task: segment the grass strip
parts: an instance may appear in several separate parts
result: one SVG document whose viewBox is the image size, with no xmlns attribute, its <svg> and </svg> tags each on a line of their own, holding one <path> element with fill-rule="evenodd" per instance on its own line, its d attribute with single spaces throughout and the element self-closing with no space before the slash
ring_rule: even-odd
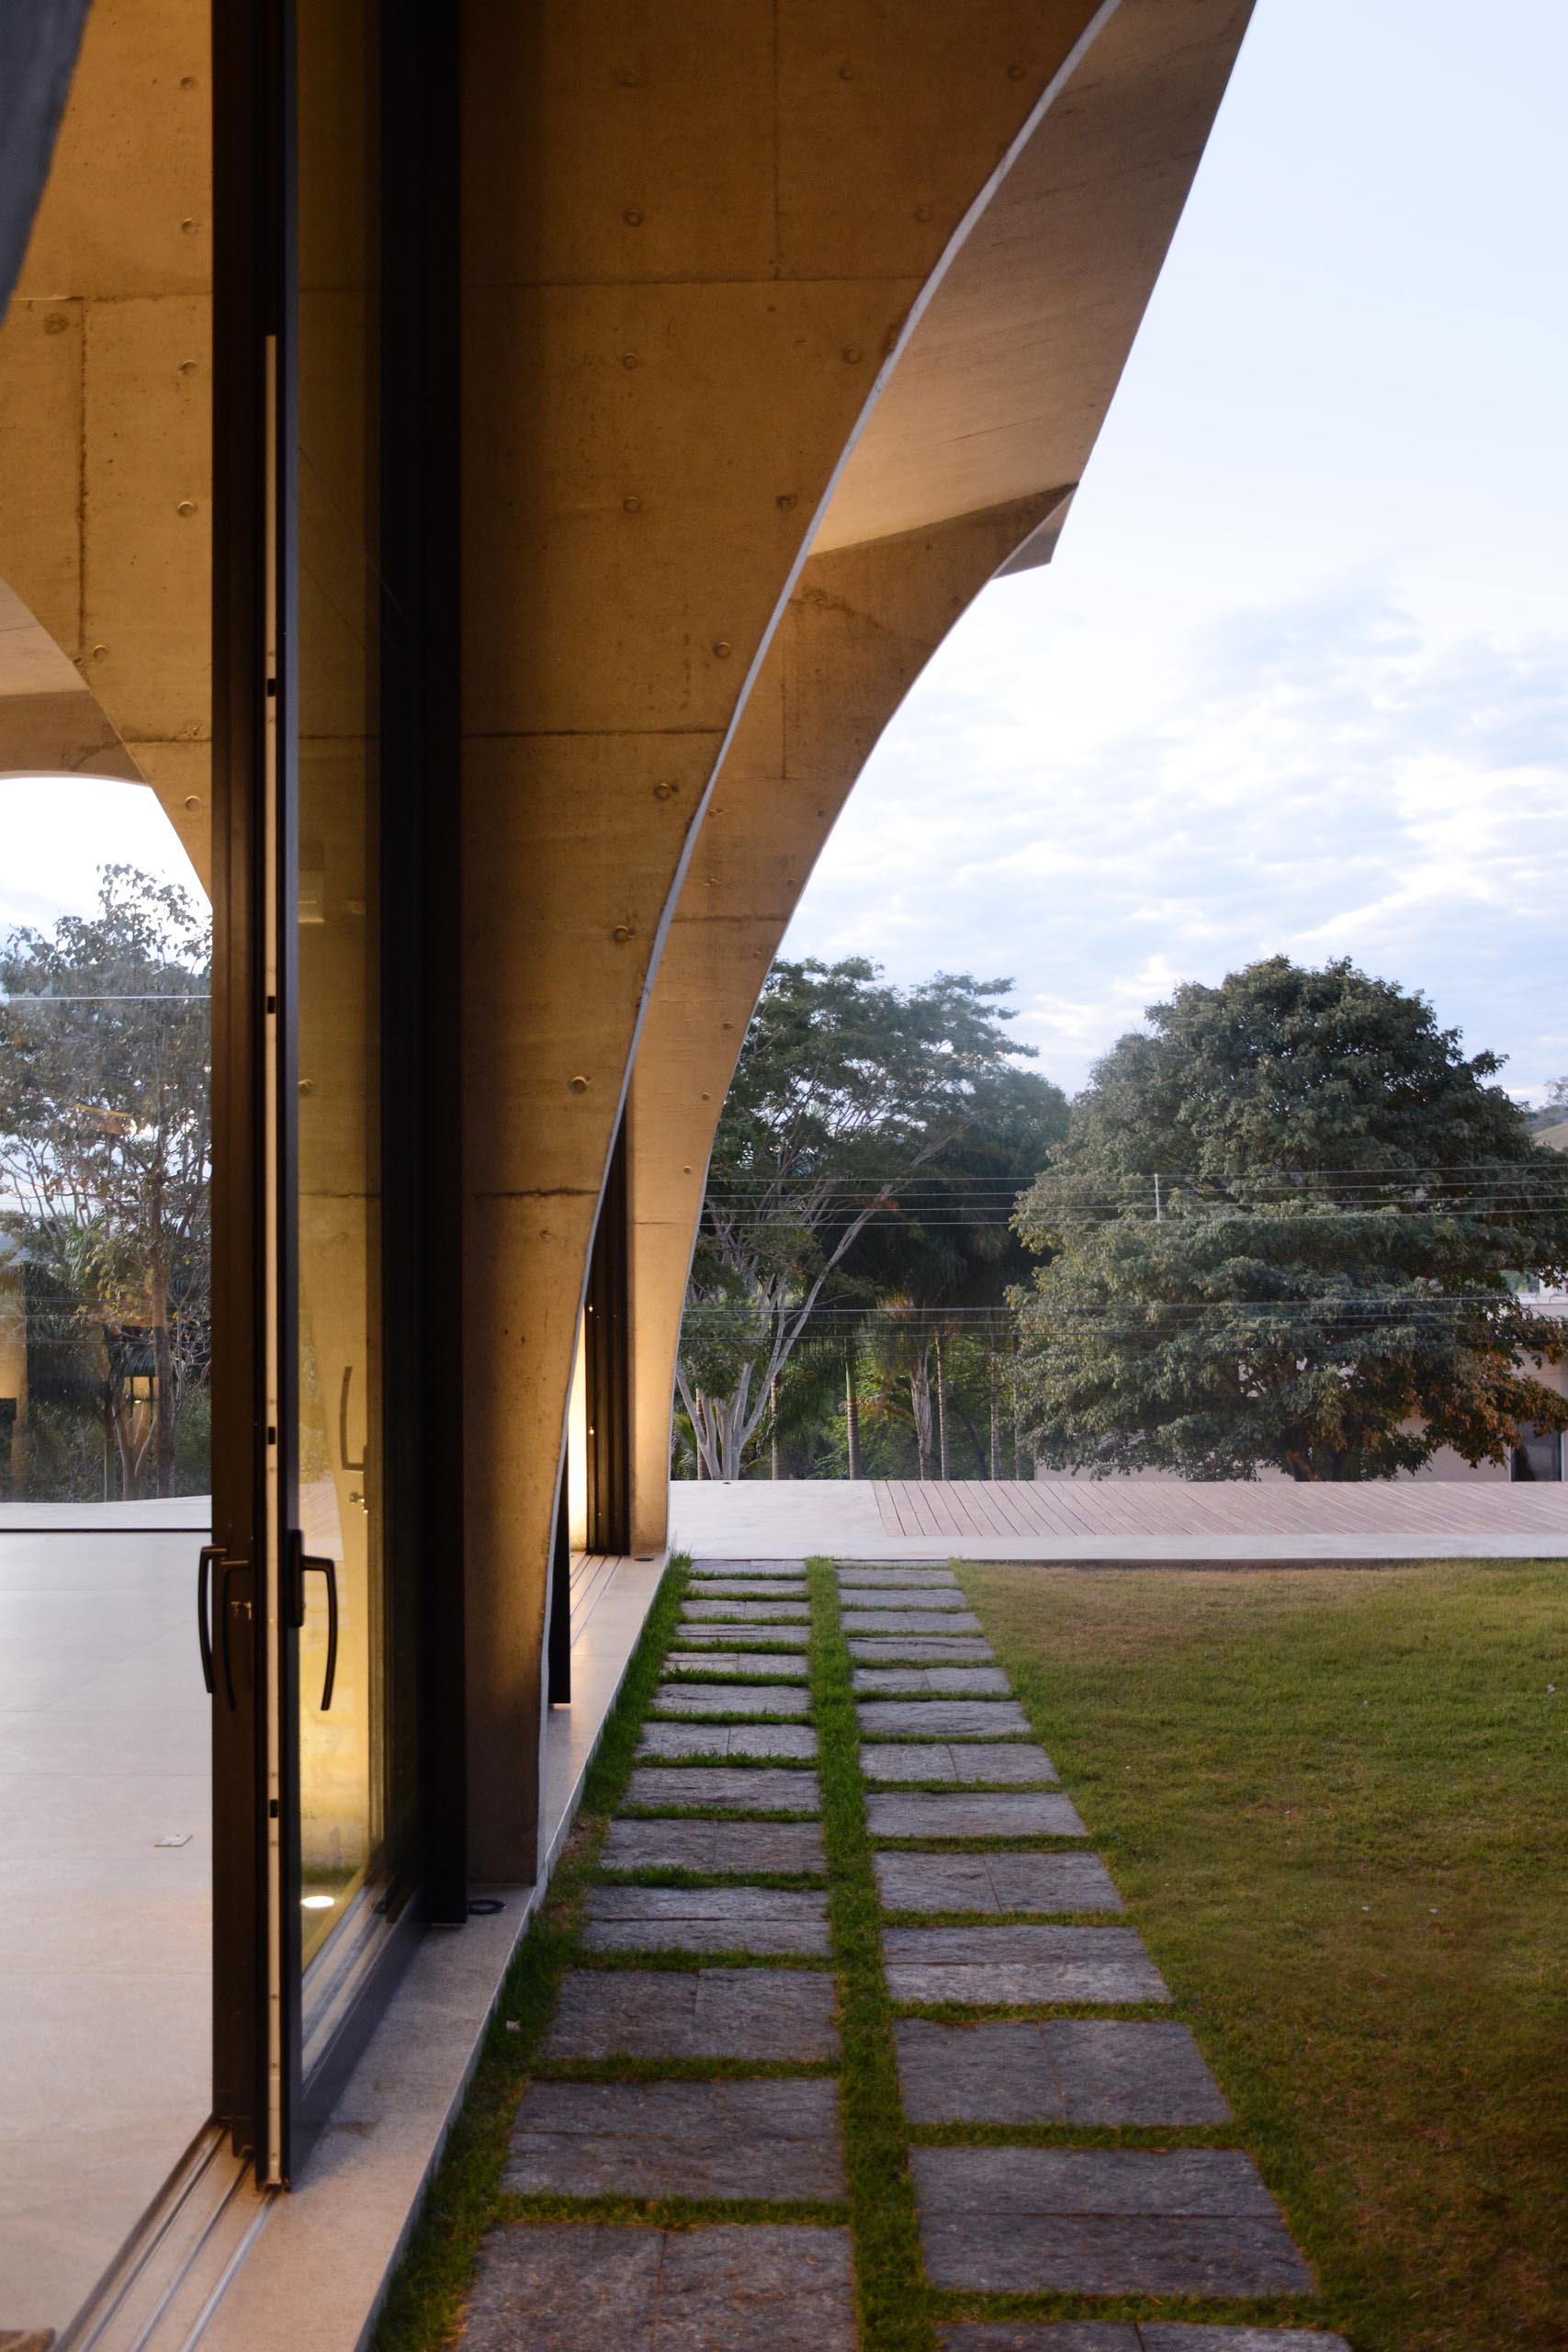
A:
<svg viewBox="0 0 1568 2352">
<path fill-rule="evenodd" d="M 516 2109 L 554 2009 L 559 1980 L 573 1961 L 584 1899 L 608 1822 L 633 1768 L 637 1738 L 678 1621 L 689 1580 L 689 1560 L 678 1555 L 666 1570 L 588 1772 L 581 1809 L 547 1890 L 507 1974 L 472 2083 L 377 2328 L 374 2352 L 427 2352 L 457 2333 L 485 2232 L 511 2209 L 500 2182 Z"/>
<path fill-rule="evenodd" d="M 1568 1573 L 1563 1564 L 1472 1559 L 1359 1568 L 1313 1566 L 1067 1571 L 987 1564 L 963 1572 L 1019 1697 L 1043 1733 L 1168 1982 L 1325 2291 L 1321 2318 L 1369 2352 L 1539 2352 L 1568 2344 L 1568 2109 L 1559 2090 L 1568 2031 L 1568 1931 L 1560 1827 L 1568 1805 Z"/>
<path fill-rule="evenodd" d="M 828 1860 L 829 1921 L 839 1988 L 842 2047 L 840 2096 L 863 2352 L 936 2352 L 937 2335 L 922 2270 L 913 2186 L 909 2174 L 892 2029 L 893 2012 L 883 1976 L 880 1914 L 858 1757 L 859 1735 L 834 1571 L 829 1562 L 816 1558 L 807 1564 L 812 1600 L 812 1689 L 818 1736 L 823 1827 Z"/>
</svg>

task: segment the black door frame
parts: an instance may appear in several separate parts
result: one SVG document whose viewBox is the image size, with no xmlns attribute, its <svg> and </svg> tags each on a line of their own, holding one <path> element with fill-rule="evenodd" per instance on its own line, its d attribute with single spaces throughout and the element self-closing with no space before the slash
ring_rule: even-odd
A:
<svg viewBox="0 0 1568 2352">
<path fill-rule="evenodd" d="M 439 948 L 449 965 L 460 942 L 457 465 L 457 12 L 386 0 L 375 20 L 381 63 L 382 251 L 383 1101 L 398 1109 L 383 1134 L 383 1327 L 388 1352 L 388 1531 L 413 1599 L 407 1768 L 419 1790 L 418 1885 L 307 2086 L 301 2078 L 297 1580 L 288 1509 L 295 1412 L 297 906 L 297 526 L 294 297 L 293 0 L 214 0 L 214 2111 L 264 2183 L 288 2184 L 427 1920 L 456 1924 L 467 1915 L 463 1717 L 460 1071 L 455 1000 L 428 985 Z"/>
</svg>

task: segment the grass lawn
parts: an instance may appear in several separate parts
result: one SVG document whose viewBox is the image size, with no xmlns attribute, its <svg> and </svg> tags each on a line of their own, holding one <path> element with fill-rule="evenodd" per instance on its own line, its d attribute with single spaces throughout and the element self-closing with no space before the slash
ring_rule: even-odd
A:
<svg viewBox="0 0 1568 2352">
<path fill-rule="evenodd" d="M 1366 1571 L 1075 1571 L 984 1565 L 962 1572 L 998 1651 L 1207 2054 L 1355 2352 L 1548 2352 L 1568 2346 L 1568 1566 L 1467 1561 Z"/>
</svg>

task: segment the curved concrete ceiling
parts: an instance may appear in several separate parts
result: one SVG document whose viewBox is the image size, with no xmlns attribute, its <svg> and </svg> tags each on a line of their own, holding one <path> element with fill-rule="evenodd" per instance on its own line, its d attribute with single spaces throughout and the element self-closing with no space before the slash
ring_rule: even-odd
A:
<svg viewBox="0 0 1568 2352">
<path fill-rule="evenodd" d="M 1049 107 L 1001 186 L 949 265 L 842 470 L 812 546 L 816 553 L 984 511 L 1082 476 L 1179 220 L 1251 11 L 1251 0 L 1122 0 Z"/>
</svg>

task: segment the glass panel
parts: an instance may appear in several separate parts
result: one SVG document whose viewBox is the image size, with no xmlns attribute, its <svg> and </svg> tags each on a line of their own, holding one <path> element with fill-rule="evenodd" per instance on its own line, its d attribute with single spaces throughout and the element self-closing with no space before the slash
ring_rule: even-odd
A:
<svg viewBox="0 0 1568 2352">
<path fill-rule="evenodd" d="M 377 232 L 367 98 L 370 76 L 364 8 L 353 0 L 307 0 L 299 16 L 299 412 L 298 1519 L 307 1555 L 333 1572 L 309 1571 L 299 1657 L 302 1951 L 307 1969 L 306 2066 L 387 1904 L 387 1727 L 380 1668 L 385 1627 L 381 1439 L 379 1004 L 377 478 Z M 331 1584 L 335 1583 L 338 1645 L 327 1707 Z"/>
<path fill-rule="evenodd" d="M 209 1222 L 209 927 L 207 899 L 166 817 L 148 787 L 79 775 L 0 777 L 0 2335 L 66 2325 L 209 2113 L 211 1882 L 209 1717 L 192 1615 L 197 1561 L 208 1523 Z"/>
</svg>

